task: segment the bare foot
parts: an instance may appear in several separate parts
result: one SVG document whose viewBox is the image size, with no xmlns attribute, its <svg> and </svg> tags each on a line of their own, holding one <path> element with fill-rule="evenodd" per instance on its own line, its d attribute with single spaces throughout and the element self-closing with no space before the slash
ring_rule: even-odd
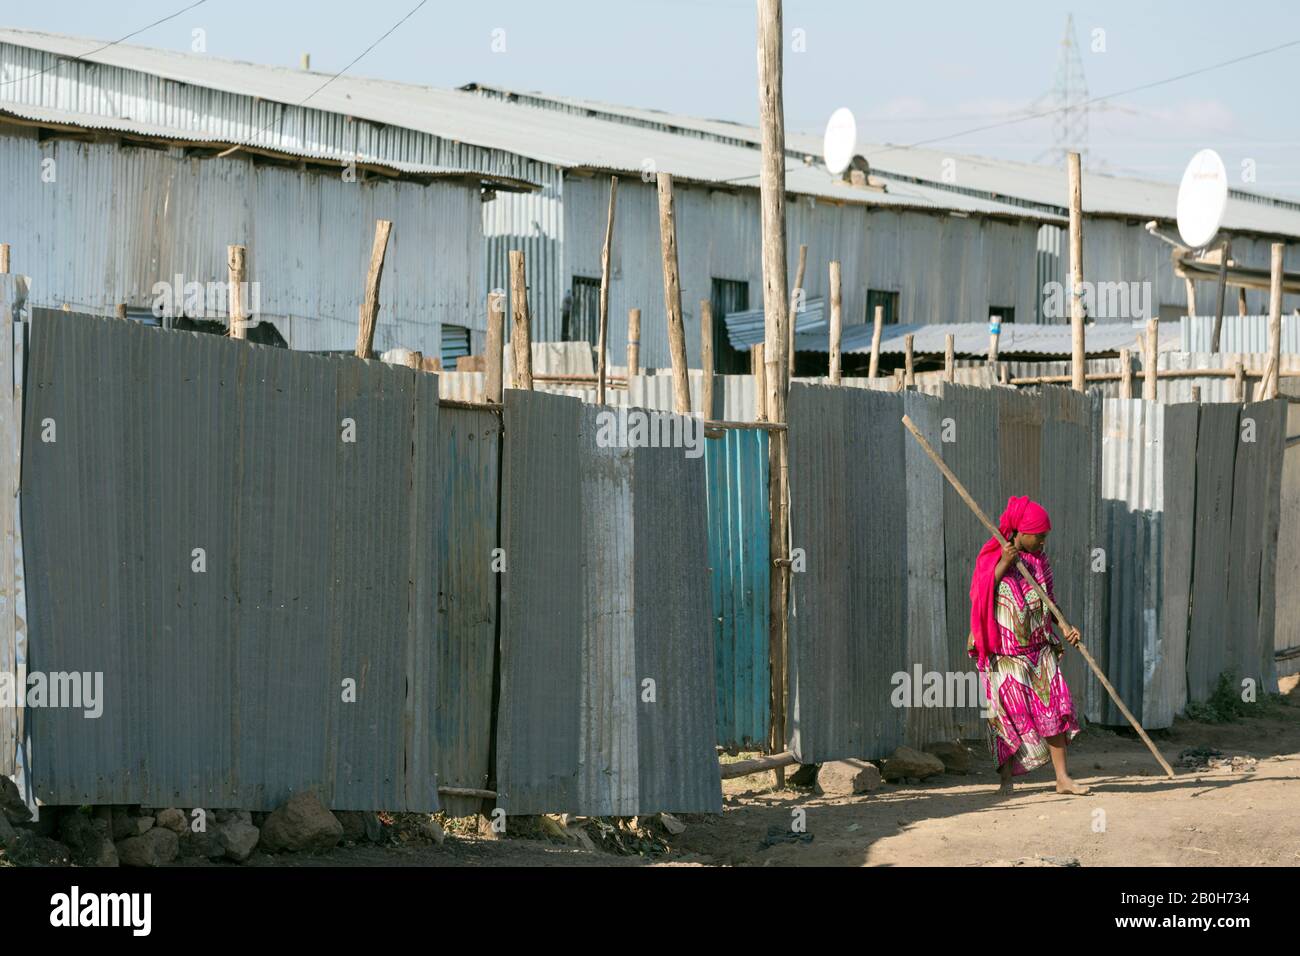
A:
<svg viewBox="0 0 1300 956">
<path fill-rule="evenodd" d="M 1062 780 L 1058 780 L 1056 786 L 1056 790 L 1059 794 L 1084 795 L 1090 792 L 1090 787 L 1088 786 L 1075 783 L 1072 779 L 1068 779 Z"/>
<path fill-rule="evenodd" d="M 1009 777 L 1002 779 L 998 792 L 1001 794 L 1013 794 L 1013 779 Z"/>
</svg>

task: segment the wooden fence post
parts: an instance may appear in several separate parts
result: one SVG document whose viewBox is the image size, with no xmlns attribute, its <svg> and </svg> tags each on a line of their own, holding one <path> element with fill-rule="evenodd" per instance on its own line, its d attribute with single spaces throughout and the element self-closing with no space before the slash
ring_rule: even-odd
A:
<svg viewBox="0 0 1300 956">
<path fill-rule="evenodd" d="M 246 317 L 243 313 L 242 290 L 246 274 L 246 248 L 242 245 L 228 245 L 227 253 L 228 279 L 228 287 L 227 291 L 229 322 L 229 337 L 236 339 L 247 339 Z"/>
<path fill-rule="evenodd" d="M 883 324 L 883 305 L 878 304 L 874 311 L 874 324 L 868 374 L 872 379 L 878 375 L 880 346 Z"/>
<path fill-rule="evenodd" d="M 657 174 L 657 184 L 665 307 L 667 318 L 670 356 L 674 383 L 674 411 L 678 414 L 689 415 L 691 410 L 687 359 L 681 303 L 681 293 L 678 266 L 678 253 L 673 196 L 673 183 L 671 175 L 663 172 Z"/>
<path fill-rule="evenodd" d="M 358 358 L 367 358 L 371 357 L 379 307 L 379 297 L 381 280 L 387 245 L 392 227 L 392 221 L 380 219 L 375 222 L 375 228 L 364 299 L 360 309 L 358 335 L 355 353 Z"/>
<path fill-rule="evenodd" d="M 503 400 L 503 382 L 504 292 L 493 290 L 488 297 L 488 325 L 486 341 L 485 382 L 485 402 L 501 404 Z"/>
<path fill-rule="evenodd" d="M 1072 387 L 1077 391 L 1085 391 L 1085 370 L 1083 256 L 1081 180 L 1080 153 L 1070 152 L 1068 156 L 1070 265 L 1072 276 L 1071 303 L 1072 351 Z"/>
<path fill-rule="evenodd" d="M 701 410 L 705 421 L 715 419 L 714 408 L 714 369 L 713 324 L 711 302 L 707 299 L 701 299 L 699 304 L 701 327 L 701 367 L 702 371 Z"/>
<path fill-rule="evenodd" d="M 803 285 L 805 276 L 807 257 L 807 244 L 800 244 L 795 283 L 791 291 L 791 301 L 788 324 L 788 349 L 786 365 L 786 385 L 788 390 L 789 381 L 795 377 L 796 358 L 795 337 L 797 326 L 797 320 L 801 304 L 806 307 L 806 296 L 803 291 Z"/>
<path fill-rule="evenodd" d="M 611 176 L 606 229 L 601 259 L 602 270 L 599 305 L 598 356 L 597 383 L 597 404 L 603 405 L 605 401 L 607 354 L 608 347 L 607 341 L 609 289 L 611 264 L 611 252 L 615 213 L 615 208 L 618 180 L 616 176 Z"/>
<path fill-rule="evenodd" d="M 955 337 L 952 333 L 945 336 L 945 381 L 951 383 L 955 382 Z"/>
<path fill-rule="evenodd" d="M 1264 379 L 1260 387 L 1260 397 L 1264 399 L 1275 399 L 1280 395 L 1281 347 L 1281 317 L 1284 243 L 1272 243 L 1271 248 L 1271 272 L 1268 325 L 1269 341 L 1269 355 Z"/>
<path fill-rule="evenodd" d="M 515 388 L 533 390 L 530 322 L 524 253 L 519 250 L 510 250 L 509 255 L 510 281 L 512 313 L 512 380 Z"/>
<path fill-rule="evenodd" d="M 1158 319 L 1148 319 L 1146 331 L 1144 370 L 1143 399 L 1155 401 L 1157 397 L 1157 368 L 1158 346 Z"/>
<path fill-rule="evenodd" d="M 1120 368 L 1120 388 L 1119 397 L 1123 399 L 1132 399 L 1133 387 L 1131 353 L 1129 349 L 1125 348 L 1120 350 L 1119 360 Z"/>
<path fill-rule="evenodd" d="M 831 384 L 841 385 L 842 306 L 841 267 L 840 261 L 830 261 L 829 268 L 830 318 L 829 333 L 829 347 L 828 368 Z"/>
<path fill-rule="evenodd" d="M 640 374 L 639 357 L 639 346 L 641 310 L 637 308 L 630 308 L 628 315 L 626 373 L 629 377 Z"/>
</svg>

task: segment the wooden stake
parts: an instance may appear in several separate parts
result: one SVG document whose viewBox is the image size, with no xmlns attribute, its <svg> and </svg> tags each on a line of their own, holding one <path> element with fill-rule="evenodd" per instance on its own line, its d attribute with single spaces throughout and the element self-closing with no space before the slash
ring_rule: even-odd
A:
<svg viewBox="0 0 1300 956">
<path fill-rule="evenodd" d="M 841 266 L 838 261 L 830 261 L 829 269 L 830 309 L 829 344 L 829 376 L 832 384 L 839 385 L 841 380 L 842 305 Z"/>
<path fill-rule="evenodd" d="M 905 385 L 910 388 L 915 385 L 913 344 L 914 338 L 912 333 L 904 336 L 905 356 Z"/>
<path fill-rule="evenodd" d="M 806 298 L 803 294 L 803 285 L 805 276 L 807 256 L 807 244 L 800 244 L 795 283 L 791 291 L 791 304 L 789 312 L 788 333 L 788 348 L 786 364 L 786 385 L 788 390 L 789 381 L 795 376 L 796 362 L 795 337 L 797 326 L 797 320 L 801 304 L 806 305 Z"/>
<path fill-rule="evenodd" d="M 1010 386 L 1009 369 L 1005 363 L 1001 363 L 999 366 L 999 382 L 1001 385 Z"/>
<path fill-rule="evenodd" d="M 1005 546 L 1007 542 L 998 529 L 940 457 L 906 414 L 902 419 L 902 423 L 912 434 L 962 499 L 1001 545 Z M 1099 681 L 1107 691 L 1117 707 L 1139 735 L 1169 777 L 1174 778 L 1173 770 L 1156 748 L 1142 727 L 1126 706 L 1106 676 L 1101 670 L 1081 640 L 1076 647 Z M 1070 626 L 1059 609 L 1025 567 L 1022 561 L 1016 560 L 1016 567 L 1024 579 L 1038 594 L 1042 602 L 1053 614 L 1063 632 L 1068 631 Z"/>
<path fill-rule="evenodd" d="M 767 422 L 766 383 L 766 367 L 764 359 L 765 346 L 762 342 L 751 346 L 751 374 L 753 378 L 755 397 L 754 417 L 756 422 Z"/>
<path fill-rule="evenodd" d="M 878 376 L 880 344 L 882 334 L 884 305 L 876 305 L 874 312 L 874 325 L 868 375 L 873 378 Z"/>
<path fill-rule="evenodd" d="M 1186 296 L 1187 300 L 1186 310 L 1188 318 L 1195 318 L 1195 288 L 1193 280 L 1188 277 L 1185 281 Z"/>
<path fill-rule="evenodd" d="M 247 335 L 246 317 L 243 313 L 242 291 L 246 274 L 246 248 L 242 245 L 228 245 L 228 295 L 229 337 L 236 339 L 246 339 Z"/>
<path fill-rule="evenodd" d="M 1233 370 L 1234 386 L 1234 400 L 1238 402 L 1245 402 L 1245 376 L 1243 362 L 1239 359 L 1235 362 Z"/>
<path fill-rule="evenodd" d="M 708 299 L 701 299 L 699 303 L 701 326 L 701 367 L 702 371 L 701 410 L 705 420 L 715 419 L 714 408 L 714 368 L 713 325 L 711 303 Z"/>
<path fill-rule="evenodd" d="M 127 319 L 128 315 L 127 305 L 124 303 L 120 303 L 115 306 L 115 318 L 122 320 Z"/>
<path fill-rule="evenodd" d="M 762 138 L 760 187 L 764 289 L 767 412 L 770 422 L 786 424 L 786 358 L 790 317 L 788 313 L 785 196 L 785 151 L 782 64 L 783 37 L 781 0 L 758 0 L 758 54 L 760 125 Z M 769 753 L 784 752 L 786 736 L 786 650 L 788 543 L 786 500 L 788 465 L 786 432 L 776 431 L 770 435 L 770 556 L 771 560 L 770 615 L 770 712 Z M 784 770 L 776 770 L 778 786 L 784 786 Z"/>
<path fill-rule="evenodd" d="M 527 293 L 525 254 L 520 250 L 509 250 L 510 287 L 512 314 L 511 342 L 512 348 L 512 372 L 513 386 L 518 389 L 533 390 L 530 319 Z"/>
<path fill-rule="evenodd" d="M 945 336 L 945 381 L 951 383 L 955 382 L 955 337 L 952 333 Z"/>
<path fill-rule="evenodd" d="M 1001 321 L 1000 316 L 989 316 L 990 333 L 989 334 L 989 342 L 988 361 L 990 365 L 997 365 L 999 350 L 1000 329 Z"/>
<path fill-rule="evenodd" d="M 681 294 L 678 267 L 678 252 L 673 199 L 673 182 L 670 174 L 660 172 L 657 176 L 658 202 L 665 304 L 674 387 L 674 411 L 678 414 L 691 414 L 687 360 L 681 304 Z"/>
<path fill-rule="evenodd" d="M 1196 404 L 1201 404 L 1201 388 L 1198 386 L 1191 386 L 1191 401 Z"/>
<path fill-rule="evenodd" d="M 1244 286 L 1238 288 L 1238 314 L 1244 316 L 1248 314 L 1247 307 L 1247 300 L 1246 289 Z"/>
<path fill-rule="evenodd" d="M 486 343 L 485 370 L 485 401 L 496 404 L 501 404 L 503 400 L 503 354 L 505 297 L 502 291 L 492 291 L 488 297 L 488 323 Z"/>
<path fill-rule="evenodd" d="M 628 315 L 626 374 L 630 376 L 640 374 L 639 357 L 639 345 L 641 310 L 637 308 L 630 308 Z"/>
<path fill-rule="evenodd" d="M 1285 247 L 1283 243 L 1272 243 L 1271 248 L 1271 280 L 1269 302 L 1268 330 L 1269 336 L 1269 355 L 1265 376 L 1260 385 L 1260 396 L 1264 399 L 1276 399 L 1280 393 L 1281 318 L 1282 298 L 1283 260 Z"/>
<path fill-rule="evenodd" d="M 1146 328 L 1144 371 L 1143 398 L 1147 400 L 1157 400 L 1157 366 L 1158 344 L 1158 320 L 1153 318 L 1148 320 Z"/>
<path fill-rule="evenodd" d="M 607 353 L 608 306 L 611 262 L 611 252 L 615 213 L 615 206 L 618 181 L 616 176 L 611 176 L 606 230 L 601 258 L 602 271 L 599 304 L 598 357 L 597 380 L 597 404 L 601 405 L 605 404 L 605 388 Z"/>
<path fill-rule="evenodd" d="M 1220 264 L 1217 290 L 1215 320 L 1213 328 L 1211 351 L 1218 353 L 1220 345 L 1226 286 L 1226 279 L 1227 265 L 1230 252 L 1230 242 L 1225 241 L 1220 250 Z"/>
<path fill-rule="evenodd" d="M 10 270 L 10 243 L 0 243 L 0 274 L 8 274 Z"/>
<path fill-rule="evenodd" d="M 379 305 L 380 286 L 387 245 L 392 227 L 392 221 L 378 219 L 376 223 L 368 272 L 364 299 L 360 309 L 358 336 L 355 353 L 358 358 L 371 358 Z"/>
<path fill-rule="evenodd" d="M 1082 208 L 1080 155 L 1076 152 L 1069 152 L 1068 158 L 1070 266 L 1072 275 L 1071 304 L 1072 348 L 1072 387 L 1077 391 L 1085 391 L 1084 304 L 1083 265 Z"/>
<path fill-rule="evenodd" d="M 1119 397 L 1123 399 L 1131 399 L 1133 395 L 1133 385 L 1131 351 L 1126 348 L 1120 350 L 1119 362 L 1120 366 L 1120 388 Z"/>
</svg>

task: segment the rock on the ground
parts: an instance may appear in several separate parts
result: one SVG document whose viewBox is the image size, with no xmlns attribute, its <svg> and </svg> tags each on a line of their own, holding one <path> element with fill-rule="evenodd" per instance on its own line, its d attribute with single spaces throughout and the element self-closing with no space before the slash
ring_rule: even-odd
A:
<svg viewBox="0 0 1300 956">
<path fill-rule="evenodd" d="M 665 812 L 659 814 L 660 821 L 664 827 L 670 834 L 677 835 L 684 833 L 687 826 L 671 813 Z"/>
<path fill-rule="evenodd" d="M 120 841 L 115 845 L 121 865 L 126 866 L 150 867 L 172 862 L 176 858 L 179 848 L 178 836 L 172 830 L 152 827 L 143 834 Z"/>
<path fill-rule="evenodd" d="M 968 774 L 972 765 L 971 751 L 964 744 L 954 741 L 937 741 L 929 744 L 924 748 L 925 752 L 934 755 L 942 761 L 946 772 L 954 774 Z"/>
<path fill-rule="evenodd" d="M 22 798 L 15 782 L 8 776 L 0 774 L 0 812 L 9 822 L 20 824 L 29 821 L 32 815 L 30 810 Z"/>
<path fill-rule="evenodd" d="M 356 843 L 366 842 L 379 843 L 382 838 L 382 826 L 377 813 L 370 811 L 335 811 L 334 814 L 342 826 L 344 839 Z"/>
<path fill-rule="evenodd" d="M 217 825 L 215 836 L 218 844 L 226 857 L 237 862 L 245 862 L 258 844 L 262 834 L 251 822 L 236 818 L 231 818 Z"/>
<path fill-rule="evenodd" d="M 168 829 L 179 835 L 187 829 L 186 818 L 182 810 L 174 808 L 169 808 L 159 811 L 153 825 Z"/>
<path fill-rule="evenodd" d="M 423 836 L 438 845 L 442 845 L 445 839 L 445 832 L 437 820 L 430 816 L 421 824 L 420 831 Z"/>
<path fill-rule="evenodd" d="M 127 808 L 119 807 L 114 810 L 112 817 L 112 835 L 114 840 L 118 842 L 145 834 L 153 827 L 155 817 L 136 814 L 132 814 Z"/>
<path fill-rule="evenodd" d="M 827 796 L 850 796 L 875 790 L 881 782 L 881 774 L 878 768 L 866 761 L 853 759 L 821 763 L 816 780 L 818 789 Z"/>
<path fill-rule="evenodd" d="M 15 829 L 4 814 L 0 813 L 0 849 L 6 848 L 15 840 L 17 835 Z"/>
<path fill-rule="evenodd" d="M 60 841 L 68 847 L 72 863 L 78 866 L 118 866 L 118 857 L 112 841 L 107 821 L 96 819 L 78 811 L 64 813 L 60 820 Z"/>
<path fill-rule="evenodd" d="M 912 778 L 919 780 L 944 772 L 944 763 L 939 757 L 901 745 L 883 764 L 882 773 L 885 780 L 894 781 Z"/>
<path fill-rule="evenodd" d="M 261 846 L 269 852 L 282 851 L 327 850 L 337 845 L 343 835 L 343 826 L 313 792 L 301 792 L 295 794 L 266 818 L 261 830 Z"/>
</svg>

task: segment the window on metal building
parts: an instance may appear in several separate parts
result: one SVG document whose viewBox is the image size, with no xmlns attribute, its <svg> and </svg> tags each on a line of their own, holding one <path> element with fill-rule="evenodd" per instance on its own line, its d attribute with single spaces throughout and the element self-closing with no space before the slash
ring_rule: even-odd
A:
<svg viewBox="0 0 1300 956">
<path fill-rule="evenodd" d="M 441 360 L 442 368 L 448 370 L 455 370 L 458 358 L 470 355 L 470 332 L 468 328 L 453 325 L 443 324 L 441 328 Z"/>
<path fill-rule="evenodd" d="M 566 341 L 585 341 L 594 346 L 598 344 L 599 318 L 600 278 L 573 276 L 570 306 L 561 333 L 562 339 Z"/>
<path fill-rule="evenodd" d="M 713 278 L 711 282 L 711 302 L 713 315 L 714 365 L 717 374 L 746 374 L 750 372 L 750 356 L 731 347 L 726 328 L 726 315 L 749 310 L 749 286 L 747 281 Z"/>
<path fill-rule="evenodd" d="M 874 324 L 876 305 L 883 306 L 883 325 L 895 324 L 899 322 L 899 293 L 895 291 L 889 291 L 868 289 L 865 322 L 869 325 Z"/>
</svg>

